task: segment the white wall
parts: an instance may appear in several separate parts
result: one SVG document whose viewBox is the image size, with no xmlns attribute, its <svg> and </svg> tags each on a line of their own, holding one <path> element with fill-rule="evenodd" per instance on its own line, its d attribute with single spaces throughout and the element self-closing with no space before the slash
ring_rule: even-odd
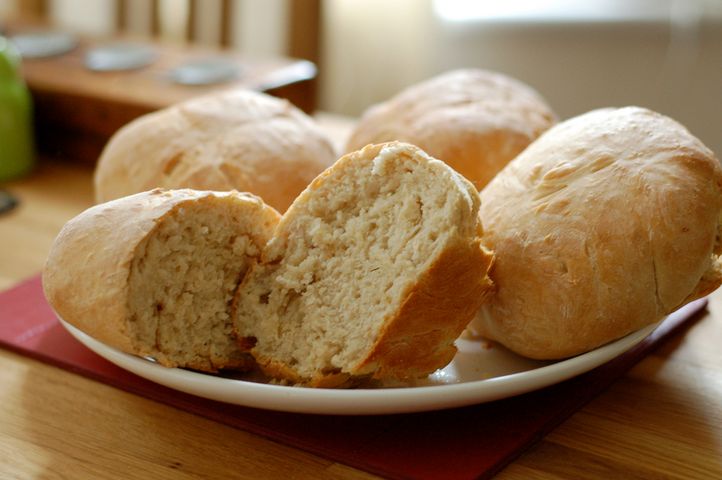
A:
<svg viewBox="0 0 722 480">
<path fill-rule="evenodd" d="M 115 8 L 113 0 L 96 0 L 92 1 L 84 0 L 54 0 L 49 3 L 49 14 L 54 24 L 58 25 L 59 27 L 86 34 L 93 35 L 102 35 L 113 31 L 115 23 Z"/>
<path fill-rule="evenodd" d="M 290 0 L 236 0 L 235 23 L 238 27 L 233 40 L 233 45 L 245 54 L 256 56 L 279 55 L 286 55 L 288 39 L 287 19 Z"/>
<path fill-rule="evenodd" d="M 427 75 L 432 66 L 428 52 L 432 39 L 426 34 L 432 26 L 431 3 L 425 0 L 329 0 L 323 3 L 322 70 L 320 74 L 320 107 L 336 112 L 355 115 L 361 111 L 370 103 L 390 96 L 402 86 L 415 82 Z"/>
<path fill-rule="evenodd" d="M 722 2 L 707 2 L 696 0 L 595 0 L 608 10 L 587 8 L 576 17 L 569 10 L 570 0 L 562 1 L 567 6 L 544 18 L 515 15 L 500 15 L 461 22 L 445 20 L 436 15 L 431 0 L 397 2 L 406 6 L 403 12 L 388 8 L 391 2 L 373 1 L 360 2 L 329 0 L 326 21 L 327 31 L 321 99 L 323 109 L 357 116 L 369 105 L 387 98 L 405 86 L 445 70 L 462 67 L 478 67 L 501 71 L 525 81 L 541 92 L 563 119 L 597 107 L 636 104 L 657 110 L 679 120 L 722 157 Z M 530 5 L 544 2 L 509 0 L 508 4 Z M 505 3 L 479 1 L 476 5 Z"/>
<path fill-rule="evenodd" d="M 16 10 L 17 6 L 18 0 L 0 0 L 0 18 L 5 18 L 12 14 Z"/>
</svg>

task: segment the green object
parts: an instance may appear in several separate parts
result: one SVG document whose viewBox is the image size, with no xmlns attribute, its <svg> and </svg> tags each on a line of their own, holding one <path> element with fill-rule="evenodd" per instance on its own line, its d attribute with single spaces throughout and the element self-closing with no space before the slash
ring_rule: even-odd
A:
<svg viewBox="0 0 722 480">
<path fill-rule="evenodd" d="M 20 74 L 20 55 L 12 44 L 5 38 L 0 36 L 0 181 L 15 178 L 27 173 L 32 169 L 34 162 L 34 154 L 32 134 L 32 101 L 28 90 Z"/>
</svg>

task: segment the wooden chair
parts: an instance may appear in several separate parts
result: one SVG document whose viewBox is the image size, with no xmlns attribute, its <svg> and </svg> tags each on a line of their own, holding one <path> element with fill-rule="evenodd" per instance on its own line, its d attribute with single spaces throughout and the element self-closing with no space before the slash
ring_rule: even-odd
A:
<svg viewBox="0 0 722 480">
<path fill-rule="evenodd" d="M 320 34 L 321 0 L 289 0 L 287 56 L 309 60 L 318 65 L 320 57 Z M 235 17 L 233 13 L 236 3 L 231 0 L 220 0 L 220 7 L 213 22 L 219 26 L 219 47 L 231 47 L 234 29 L 233 21 Z M 197 42 L 199 38 L 198 22 L 205 15 L 201 0 L 186 0 L 188 14 L 185 19 L 185 37 L 190 42 Z M 18 5 L 20 15 L 25 18 L 48 20 L 51 0 L 22 0 Z M 115 8 L 114 16 L 116 32 L 120 33 L 128 31 L 131 25 L 129 0 L 114 0 Z M 145 9 L 145 14 L 149 18 L 149 35 L 156 37 L 161 33 L 160 23 L 160 0 L 146 0 L 141 4 Z"/>
</svg>

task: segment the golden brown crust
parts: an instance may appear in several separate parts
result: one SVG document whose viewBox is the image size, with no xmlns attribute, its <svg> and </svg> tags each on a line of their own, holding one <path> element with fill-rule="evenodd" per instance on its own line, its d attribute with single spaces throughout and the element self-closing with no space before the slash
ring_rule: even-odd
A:
<svg viewBox="0 0 722 480">
<path fill-rule="evenodd" d="M 263 198 L 266 203 L 282 212 L 316 175 L 331 164 L 336 158 L 331 142 L 312 119 L 286 101 L 250 91 L 234 90 L 200 97 L 142 117 L 130 123 L 117 132 L 109 142 L 101 155 L 95 174 L 96 201 L 102 202 L 158 187 L 171 189 L 186 188 L 221 191 L 237 190 L 250 192 Z"/>
<path fill-rule="evenodd" d="M 128 284 L 131 266 L 139 245 L 170 214 L 185 204 L 211 197 L 228 198 L 260 206 L 254 210 L 259 216 L 259 232 L 266 223 L 276 224 L 280 215 L 256 197 L 245 193 L 184 190 L 170 191 L 155 189 L 95 206 L 80 214 L 65 225 L 53 243 L 43 273 L 43 286 L 46 298 L 57 314 L 66 321 L 103 343 L 130 354 L 155 357 L 158 362 L 166 366 L 179 366 L 172 361 L 135 339 L 127 301 L 129 293 Z M 209 362 L 182 365 L 199 370 L 214 371 L 220 368 L 244 368 L 252 364 L 246 355 L 238 355 L 213 365 Z M 249 232 L 260 245 L 264 244 L 268 234 L 261 238 L 257 232 Z"/>
<path fill-rule="evenodd" d="M 209 373 L 217 373 L 222 370 L 232 370 L 238 372 L 248 372 L 256 367 L 255 359 L 249 353 L 241 352 L 236 357 L 225 359 L 218 359 L 198 361 L 193 361 L 180 363 L 162 355 L 153 355 L 149 354 L 146 356 L 152 356 L 156 362 L 165 367 L 172 368 L 184 368 Z M 133 354 L 140 355 L 136 352 L 125 352 Z"/>
<path fill-rule="evenodd" d="M 408 380 L 423 377 L 448 364 L 456 353 L 455 342 L 479 308 L 493 292 L 493 284 L 488 275 L 494 256 L 482 247 L 478 238 L 469 243 L 449 246 L 410 291 L 396 315 L 385 324 L 371 352 L 355 369 L 354 375 L 362 375 L 371 371 L 376 378 L 393 378 Z M 439 318 L 446 318 L 447 322 L 439 322 Z"/>
<path fill-rule="evenodd" d="M 722 285 L 722 263 L 720 258 L 714 254 L 711 260 L 711 265 L 708 270 L 706 270 L 693 291 L 689 294 L 679 306 L 709 295 Z"/>
<path fill-rule="evenodd" d="M 266 375 L 274 379 L 280 379 L 285 383 L 293 385 L 303 386 L 317 388 L 335 388 L 346 387 L 354 385 L 357 381 L 353 376 L 348 373 L 338 372 L 328 372 L 320 373 L 310 378 L 303 377 L 292 367 L 282 362 L 257 353 L 256 351 L 254 357 L 257 364 Z"/>
<path fill-rule="evenodd" d="M 497 254 L 492 277 L 499 291 L 480 311 L 471 328 L 521 354 L 538 359 L 564 358 L 587 351 L 659 320 L 688 301 L 717 289 L 721 282 L 717 238 L 722 201 L 722 167 L 711 152 L 679 124 L 666 117 L 639 107 L 594 111 L 555 126 L 532 144 L 483 190 L 481 213 L 486 230 L 483 242 Z"/>
<path fill-rule="evenodd" d="M 347 143 L 347 151 L 359 150 L 363 145 L 398 140 L 417 145 L 432 156 L 442 160 L 467 178 L 480 190 L 491 178 L 532 141 L 556 122 L 555 115 L 543 99 L 528 86 L 507 76 L 482 70 L 458 70 L 443 74 L 408 88 L 386 102 L 374 106 L 365 112 Z"/>
</svg>

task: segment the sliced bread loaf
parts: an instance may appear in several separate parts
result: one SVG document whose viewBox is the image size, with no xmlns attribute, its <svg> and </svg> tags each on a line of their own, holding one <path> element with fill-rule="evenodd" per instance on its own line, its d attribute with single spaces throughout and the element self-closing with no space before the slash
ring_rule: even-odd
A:
<svg viewBox="0 0 722 480">
<path fill-rule="evenodd" d="M 185 190 L 167 191 L 156 189 L 95 206 L 87 210 L 65 225 L 53 245 L 42 277 L 46 297 L 59 316 L 100 341 L 129 353 L 152 357 L 165 366 L 186 367 L 204 371 L 214 371 L 225 368 L 245 368 L 253 359 L 238 349 L 231 335 L 230 303 L 234 292 L 253 259 L 259 255 L 279 219 L 279 214 L 256 197 L 236 192 L 216 192 Z"/>
<path fill-rule="evenodd" d="M 240 286 L 234 302 L 234 324 L 237 333 L 263 369 L 273 377 L 310 386 L 335 386 L 355 377 L 367 376 L 379 379 L 412 379 L 424 376 L 446 365 L 456 353 L 454 342 L 484 300 L 492 284 L 486 275 L 493 257 L 479 245 L 482 229 L 478 214 L 480 200 L 474 186 L 441 161 L 435 160 L 414 146 L 397 142 L 370 146 L 342 157 L 304 190 L 282 218 L 258 265 L 254 265 Z"/>
</svg>

